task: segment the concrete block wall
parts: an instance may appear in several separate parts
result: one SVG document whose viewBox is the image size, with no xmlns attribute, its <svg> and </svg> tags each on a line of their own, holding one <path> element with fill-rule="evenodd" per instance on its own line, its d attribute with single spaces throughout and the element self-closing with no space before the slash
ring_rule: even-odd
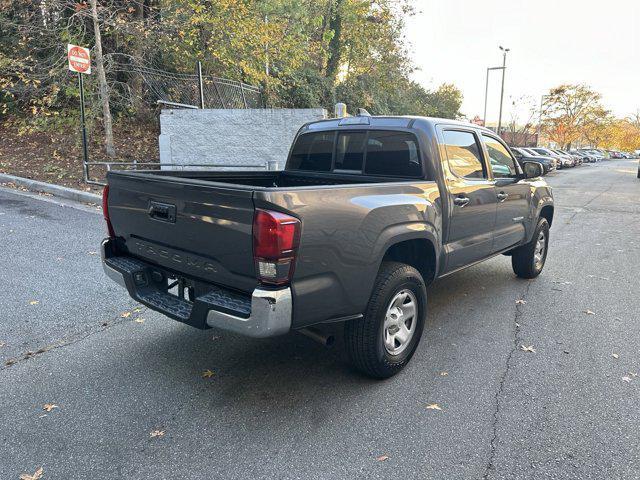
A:
<svg viewBox="0 0 640 480">
<path fill-rule="evenodd" d="M 283 168 L 293 139 L 299 128 L 306 122 L 327 118 L 327 110 L 319 108 L 311 109 L 179 109 L 162 110 L 160 117 L 161 133 L 159 137 L 160 163 L 185 165 L 192 164 L 219 165 L 221 170 L 236 169 L 241 166 L 258 165 L 247 170 L 265 169 L 269 161 L 276 162 L 278 170 Z M 162 168 L 181 168 L 168 166 Z"/>
</svg>

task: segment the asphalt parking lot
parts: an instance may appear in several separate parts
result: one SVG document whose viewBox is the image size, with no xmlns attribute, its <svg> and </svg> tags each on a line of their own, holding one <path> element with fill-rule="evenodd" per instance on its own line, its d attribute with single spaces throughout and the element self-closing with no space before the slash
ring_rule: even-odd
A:
<svg viewBox="0 0 640 480">
<path fill-rule="evenodd" d="M 423 339 L 410 365 L 398 376 L 383 382 L 366 379 L 349 368 L 340 346 L 328 350 L 297 333 L 265 341 L 213 331 L 201 332 L 139 307 L 119 287 L 104 276 L 97 251 L 105 230 L 100 213 L 89 207 L 63 206 L 53 200 L 0 188 L 0 313 L 0 479 L 17 479 L 42 467 L 42 479 L 201 479 L 472 478 L 640 478 L 640 330 L 640 180 L 636 178 L 637 160 L 614 160 L 557 172 L 547 179 L 554 189 L 557 204 L 547 265 L 539 278 L 530 282 L 515 278 L 508 258 L 501 256 L 440 281 L 429 289 L 429 316 Z M 436 403 L 441 410 L 425 408 Z"/>
</svg>

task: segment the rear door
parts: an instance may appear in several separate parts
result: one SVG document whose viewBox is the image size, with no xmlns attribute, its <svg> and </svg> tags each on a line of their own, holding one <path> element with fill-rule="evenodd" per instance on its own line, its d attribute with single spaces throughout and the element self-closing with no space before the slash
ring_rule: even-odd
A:
<svg viewBox="0 0 640 480">
<path fill-rule="evenodd" d="M 510 153 L 507 147 L 495 136 L 483 132 L 482 137 L 488 162 L 492 171 L 495 184 L 495 193 L 497 201 L 497 212 L 493 246 L 491 251 L 496 252 L 506 249 L 519 243 L 525 238 L 525 222 L 529 209 L 530 185 L 522 180 L 521 171 L 517 162 Z"/>
<path fill-rule="evenodd" d="M 491 253 L 496 215 L 496 198 L 494 184 L 490 179 L 487 167 L 483 160 L 481 144 L 474 130 L 454 127 L 441 129 L 444 154 L 443 170 L 447 187 L 447 198 L 450 214 L 448 232 L 445 244 L 447 255 L 446 271 L 449 272 L 483 259 Z"/>
<path fill-rule="evenodd" d="M 252 188 L 160 175 L 115 173 L 108 176 L 110 217 L 117 239 L 118 249 L 171 270 L 209 282 L 250 292 L 257 283 L 253 258 L 252 230 L 254 209 Z"/>
</svg>

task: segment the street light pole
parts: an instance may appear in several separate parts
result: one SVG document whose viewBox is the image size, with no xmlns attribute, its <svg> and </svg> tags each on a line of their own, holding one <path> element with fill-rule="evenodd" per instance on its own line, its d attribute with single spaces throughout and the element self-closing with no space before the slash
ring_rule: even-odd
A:
<svg viewBox="0 0 640 480">
<path fill-rule="evenodd" d="M 500 50 L 503 51 L 502 81 L 501 89 L 500 104 L 497 134 L 500 135 L 502 118 L 503 105 L 504 87 L 505 79 L 506 63 L 506 59 L 507 53 L 511 50 L 508 48 L 504 48 L 501 46 L 499 46 Z"/>
<path fill-rule="evenodd" d="M 485 95 L 484 104 L 483 122 L 483 126 L 486 127 L 487 106 L 488 92 L 488 84 L 490 68 L 487 68 L 486 75 Z"/>
</svg>

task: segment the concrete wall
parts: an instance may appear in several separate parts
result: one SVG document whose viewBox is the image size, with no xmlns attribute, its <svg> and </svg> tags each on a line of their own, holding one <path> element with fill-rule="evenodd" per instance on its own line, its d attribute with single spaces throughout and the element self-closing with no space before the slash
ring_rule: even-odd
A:
<svg viewBox="0 0 640 480">
<path fill-rule="evenodd" d="M 159 137 L 160 155 L 160 163 L 187 164 L 201 164 L 233 167 L 259 165 L 246 170 L 266 168 L 270 160 L 278 163 L 277 168 L 283 168 L 293 139 L 299 128 L 306 122 L 327 118 L 327 110 L 318 108 L 314 109 L 180 109 L 162 110 L 160 117 L 161 133 Z"/>
</svg>

